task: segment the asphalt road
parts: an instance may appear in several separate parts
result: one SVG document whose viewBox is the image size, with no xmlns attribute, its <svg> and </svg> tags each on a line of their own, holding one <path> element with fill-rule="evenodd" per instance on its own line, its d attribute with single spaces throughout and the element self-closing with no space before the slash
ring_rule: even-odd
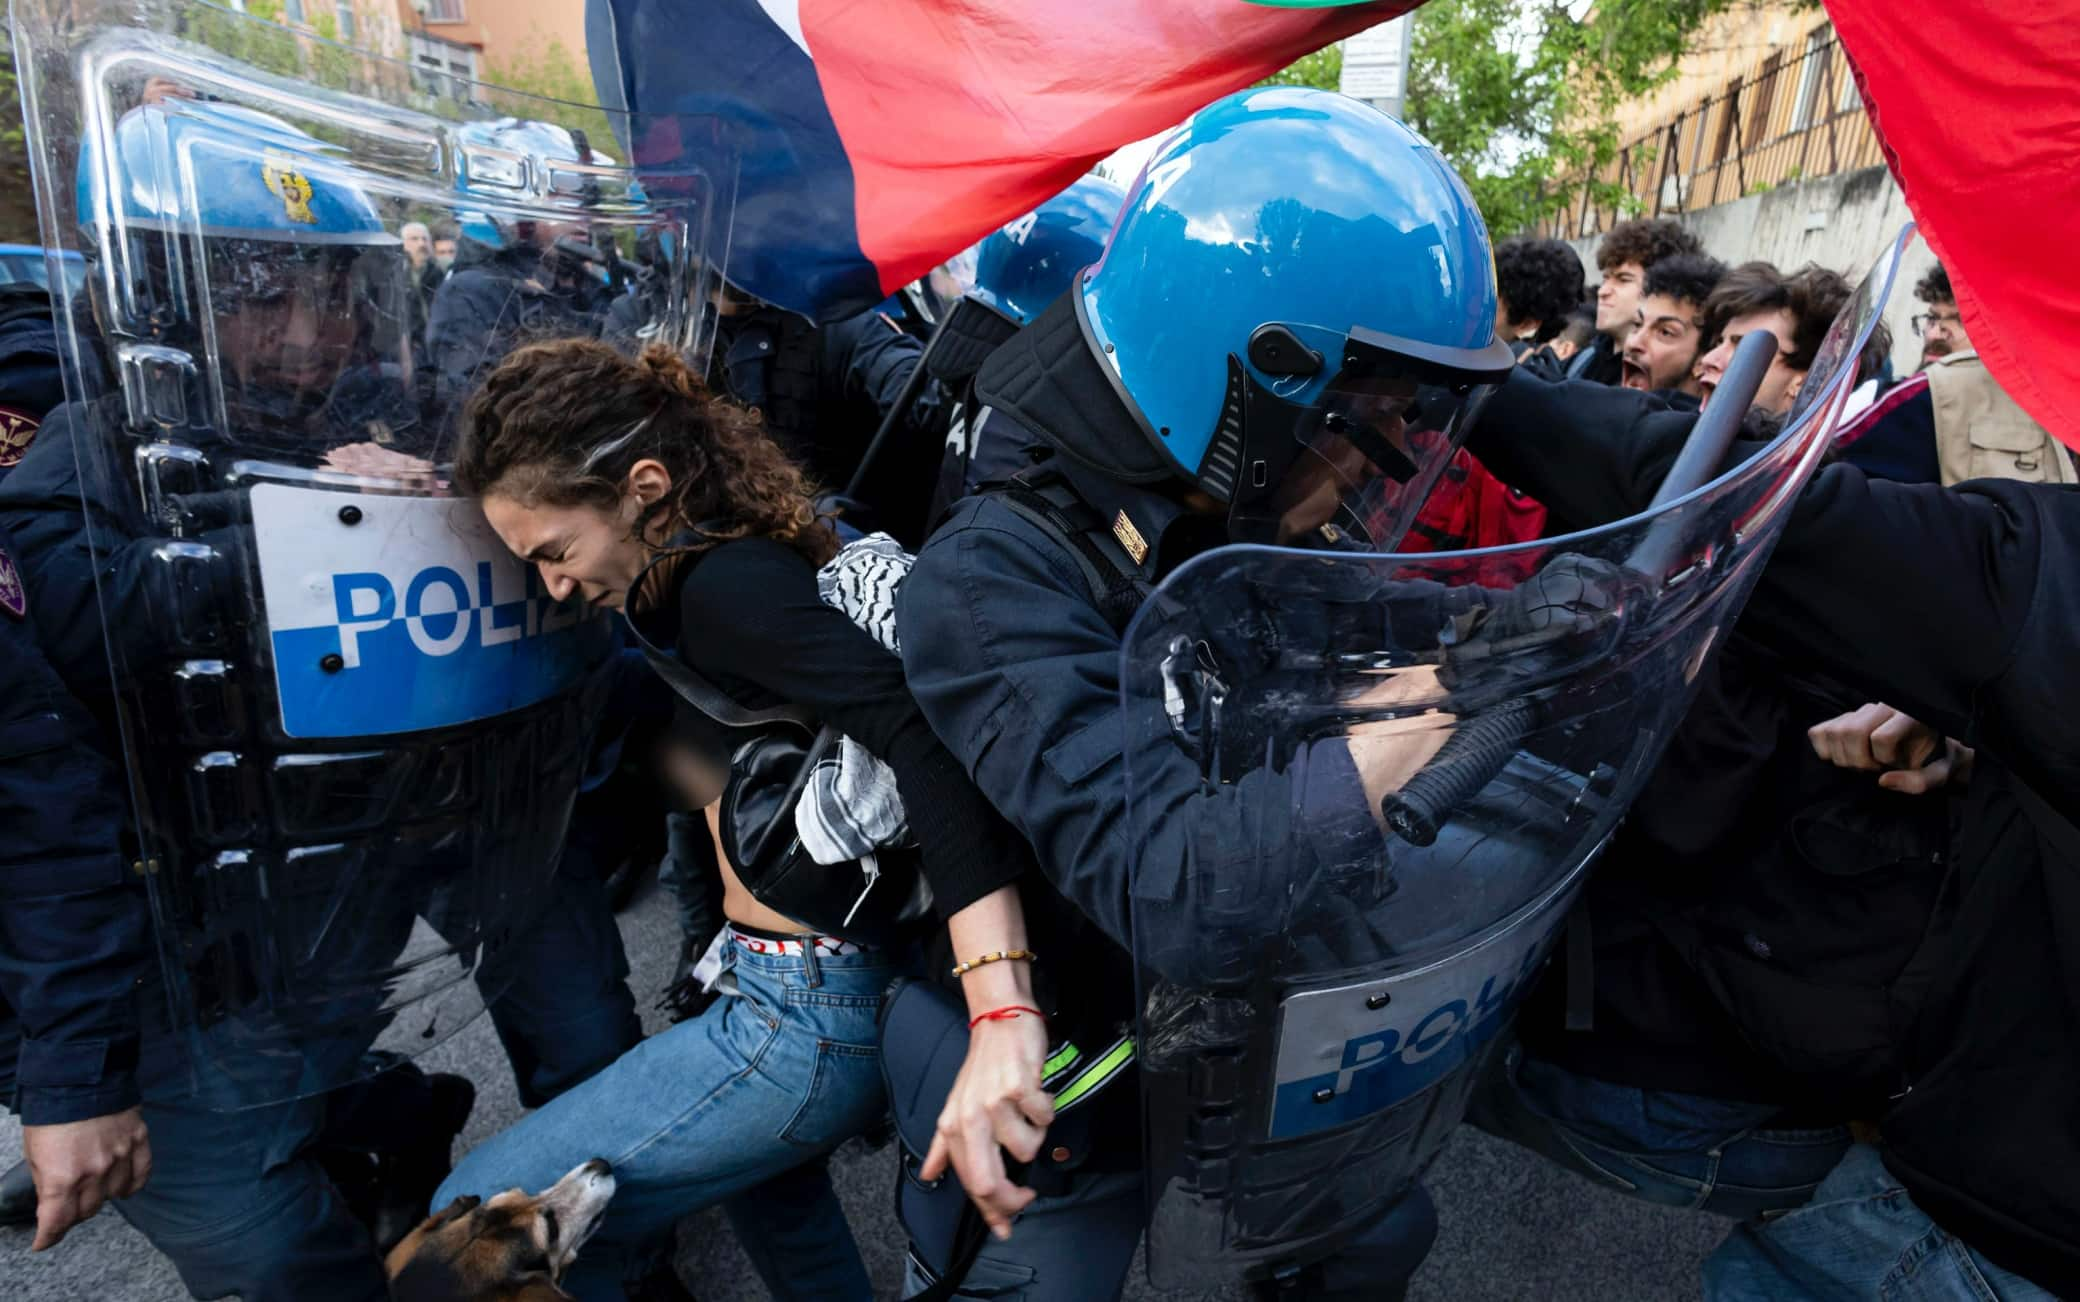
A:
<svg viewBox="0 0 2080 1302">
<path fill-rule="evenodd" d="M 1724 1232 L 1726 1223 L 1707 1216 L 1655 1208 L 1598 1189 L 1508 1145 L 1463 1128 L 1434 1166 L 1428 1183 L 1440 1211 L 1441 1236 L 1410 1292 L 1420 1302 L 1539 1299 L 1543 1302 L 1656 1302 L 1698 1297 L 1697 1265 Z M 187 1296 L 172 1268 L 118 1216 L 106 1211 L 51 1252 L 31 1258 L 27 1232 L 0 1231 L 0 1297 L 9 1302 L 179 1302 Z M 835 1181 L 881 1296 L 895 1297 L 901 1280 L 902 1241 L 889 1210 L 889 1155 L 843 1153 L 834 1164 Z M 755 1302 L 768 1297 L 718 1212 L 692 1216 L 681 1226 L 678 1259 L 682 1277 L 703 1302 Z M 487 1022 L 481 1020 L 428 1056 L 428 1069 L 467 1073 L 479 1086 L 478 1107 L 461 1141 L 467 1148 L 521 1115 L 509 1069 Z M 637 994 L 653 1029 L 662 1021 L 648 1006 L 667 978 L 676 942 L 670 917 L 654 888 L 621 918 Z M 1205 1295 L 1158 1291 L 1137 1266 L 1125 1297 L 1132 1299 L 1241 1298 L 1241 1290 Z M 11 1117 L 0 1116 L 0 1165 L 11 1165 L 19 1155 L 19 1130 Z"/>
</svg>

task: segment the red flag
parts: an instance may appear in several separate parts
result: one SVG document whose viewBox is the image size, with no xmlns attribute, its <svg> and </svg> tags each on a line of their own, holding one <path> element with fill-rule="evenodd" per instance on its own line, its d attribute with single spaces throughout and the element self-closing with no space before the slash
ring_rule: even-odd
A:
<svg viewBox="0 0 2080 1302">
<path fill-rule="evenodd" d="M 1058 192 L 1113 150 L 1166 129 L 1222 95 L 1254 84 L 1308 53 L 1413 8 L 1419 0 L 1384 0 L 1329 9 L 1283 9 L 1243 0 L 588 0 L 597 36 L 590 51 L 603 100 L 645 114 L 714 116 L 725 122 L 740 160 L 730 261 L 731 279 L 761 298 L 828 319 L 855 313 Z M 668 169 L 675 161 L 668 143 L 633 151 L 638 168 Z"/>
<path fill-rule="evenodd" d="M 861 250 L 882 270 L 884 286 L 904 284 L 993 228 L 1048 199 L 1115 149 L 1170 127 L 1223 94 L 1251 85 L 1305 54 L 1412 8 L 1413 0 L 1322 10 L 1278 10 L 1236 0 L 899 0 L 801 0 L 801 26 L 854 171 Z"/>
<path fill-rule="evenodd" d="M 2004 390 L 2065 445 L 2080 450 L 2080 283 L 2070 268 L 2080 244 L 2080 4 L 2072 0 L 1998 0 L 1984 4 L 1901 5 L 1873 0 L 1827 0 L 1827 10 L 1859 76 L 1873 123 L 1922 233 L 1947 268 L 1970 340 Z"/>
</svg>

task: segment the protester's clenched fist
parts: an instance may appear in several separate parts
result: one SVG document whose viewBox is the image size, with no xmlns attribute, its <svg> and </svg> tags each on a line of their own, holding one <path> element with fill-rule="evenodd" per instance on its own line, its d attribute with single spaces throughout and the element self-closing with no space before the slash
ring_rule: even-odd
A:
<svg viewBox="0 0 2080 1302">
<path fill-rule="evenodd" d="M 1879 773 L 1879 786 L 1905 794 L 1923 794 L 1968 777 L 1973 751 L 1895 708 L 1879 703 L 1872 703 L 1811 727 L 1807 734 L 1817 756 L 1838 767 Z"/>
</svg>

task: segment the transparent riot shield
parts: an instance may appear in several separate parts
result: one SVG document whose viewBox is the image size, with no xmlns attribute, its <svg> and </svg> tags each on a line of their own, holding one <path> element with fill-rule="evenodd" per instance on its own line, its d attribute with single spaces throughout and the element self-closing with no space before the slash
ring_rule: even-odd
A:
<svg viewBox="0 0 2080 1302">
<path fill-rule="evenodd" d="M 1132 939 L 1141 980 L 1137 1055 L 1145 1094 L 1150 1273 L 1164 1287 L 1215 1287 L 1244 1271 L 1321 1258 L 1411 1187 L 1463 1114 L 1482 1065 L 1560 935 L 1589 865 L 1643 784 L 1687 706 L 1696 674 L 1747 598 L 1800 489 L 1829 443 L 1898 261 L 1895 246 L 1837 320 L 1784 431 L 1759 454 L 1667 506 L 1587 532 L 1511 549 L 1418 556 L 1231 546 L 1196 558 L 1164 581 L 1130 626 L 1122 654 L 1124 742 L 1135 834 L 1146 849 L 1131 884 Z"/>
<path fill-rule="evenodd" d="M 545 912 L 599 712 L 611 634 L 605 621 L 554 602 L 446 480 L 459 414 L 473 384 L 511 350 L 537 338 L 602 334 L 617 315 L 632 337 L 699 355 L 729 230 L 736 172 L 716 126 L 700 119 L 612 122 L 601 112 L 454 80 L 213 5 L 155 0 L 16 0 L 11 14 L 45 243 L 85 255 L 87 291 L 66 296 L 68 407 L 31 453 L 77 461 L 76 488 L 37 506 L 56 550 L 91 556 L 90 567 L 24 554 L 24 571 L 96 586 L 108 663 L 67 676 L 105 715 L 128 778 L 135 867 L 151 893 L 162 979 L 150 994 L 149 1053 L 174 1044 L 184 1074 L 213 1106 L 240 1107 L 320 1091 L 442 1042 L 505 988 L 517 946 Z"/>
</svg>

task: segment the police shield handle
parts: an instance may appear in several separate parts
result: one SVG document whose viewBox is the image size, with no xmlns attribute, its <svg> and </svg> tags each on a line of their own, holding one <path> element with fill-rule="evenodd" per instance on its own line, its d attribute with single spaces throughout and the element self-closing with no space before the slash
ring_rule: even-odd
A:
<svg viewBox="0 0 2080 1302">
<path fill-rule="evenodd" d="M 1495 778 L 1540 722 L 1538 700 L 1528 696 L 1502 702 L 1451 735 L 1427 768 L 1413 776 L 1380 807 L 1388 827 L 1411 845 L 1430 846 L 1453 813 Z M 1779 349 L 1775 336 L 1761 329 L 1742 338 L 1708 409 L 1699 417 L 1648 507 L 1652 512 L 1698 490 L 1716 476 Z M 1657 589 L 1677 559 L 1683 523 L 1669 514 L 1656 522 L 1627 559 L 1626 567 Z M 1563 555 L 1547 562 L 1548 570 L 1565 559 Z"/>
</svg>

